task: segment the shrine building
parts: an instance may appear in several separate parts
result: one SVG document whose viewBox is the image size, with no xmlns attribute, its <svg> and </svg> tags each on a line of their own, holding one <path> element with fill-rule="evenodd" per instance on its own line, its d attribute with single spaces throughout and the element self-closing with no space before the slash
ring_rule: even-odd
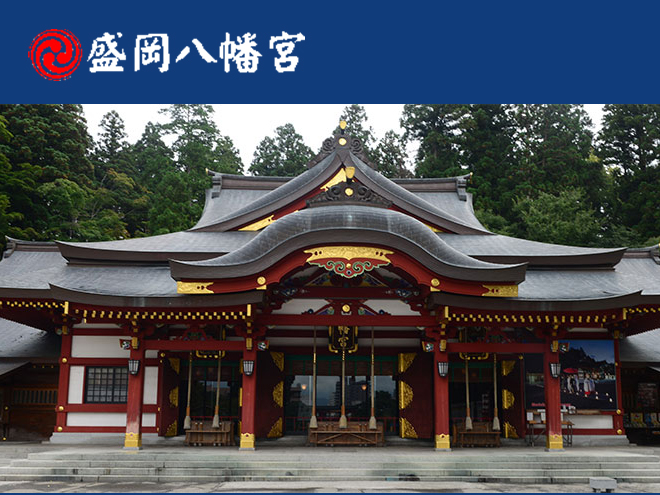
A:
<svg viewBox="0 0 660 495">
<path fill-rule="evenodd" d="M 440 451 L 461 446 L 497 446 L 506 439 L 542 443 L 550 450 L 570 445 L 626 442 L 619 349 L 620 339 L 660 327 L 660 260 L 657 246 L 645 249 L 598 249 L 548 244 L 492 234 L 475 218 L 467 176 L 436 179 L 387 179 L 363 152 L 361 142 L 342 133 L 324 141 L 321 151 L 299 177 L 252 177 L 213 173 L 202 217 L 190 230 L 157 236 L 104 242 L 32 242 L 10 239 L 0 267 L 0 317 L 57 335 L 61 345 L 52 442 L 113 441 L 133 449 L 171 437 L 187 435 L 189 443 L 233 444 L 251 450 L 272 438 L 304 434 L 315 445 L 382 445 L 391 436 L 431 440 Z"/>
</svg>

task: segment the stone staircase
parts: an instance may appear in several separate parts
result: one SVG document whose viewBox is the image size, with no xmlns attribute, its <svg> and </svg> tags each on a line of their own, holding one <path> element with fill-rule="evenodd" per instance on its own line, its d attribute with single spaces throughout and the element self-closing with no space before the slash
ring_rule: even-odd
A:
<svg viewBox="0 0 660 495">
<path fill-rule="evenodd" d="M 47 481 L 116 483 L 121 482 L 218 482 L 241 481 L 368 481 L 485 482 L 545 484 L 588 483 L 589 477 L 611 477 L 621 482 L 660 483 L 660 458 L 641 448 L 617 451 L 601 449 L 568 449 L 564 452 L 550 453 L 534 448 L 456 450 L 452 452 L 437 452 L 418 449 L 374 448 L 331 449 L 299 448 L 268 448 L 250 452 L 240 452 L 233 448 L 201 448 L 147 449 L 137 452 L 128 452 L 115 448 L 94 449 L 81 447 L 29 453 L 26 458 L 12 460 L 8 465 L 0 466 L 0 481 Z"/>
</svg>

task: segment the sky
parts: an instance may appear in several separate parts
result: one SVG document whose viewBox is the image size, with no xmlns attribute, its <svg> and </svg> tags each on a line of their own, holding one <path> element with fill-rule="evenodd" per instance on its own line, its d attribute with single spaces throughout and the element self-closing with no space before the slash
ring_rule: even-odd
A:
<svg viewBox="0 0 660 495">
<path fill-rule="evenodd" d="M 246 169 L 251 164 L 254 151 L 261 140 L 267 136 L 273 136 L 276 128 L 287 123 L 292 123 L 307 145 L 315 152 L 319 149 L 324 139 L 329 138 L 337 125 L 342 111 L 349 104 L 272 104 L 268 105 L 216 104 L 214 118 L 221 133 L 230 137 L 238 150 Z M 169 105 L 129 104 L 83 104 L 83 108 L 88 124 L 89 131 L 95 139 L 98 135 L 100 122 L 104 114 L 114 109 L 124 121 L 129 142 L 134 143 L 139 139 L 148 121 L 165 123 L 166 119 L 157 111 Z M 388 130 L 394 130 L 399 133 L 403 132 L 399 124 L 403 108 L 403 104 L 364 104 L 368 119 L 367 123 L 373 128 L 377 139 L 381 139 Z M 595 125 L 595 132 L 599 129 L 602 116 L 602 105 L 590 104 L 584 106 Z M 411 160 L 416 150 L 416 145 L 411 144 L 408 150 Z"/>
</svg>

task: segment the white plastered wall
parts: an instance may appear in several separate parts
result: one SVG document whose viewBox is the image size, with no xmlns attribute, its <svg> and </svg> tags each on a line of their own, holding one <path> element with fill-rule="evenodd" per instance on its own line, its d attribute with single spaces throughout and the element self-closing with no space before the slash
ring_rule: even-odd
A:
<svg viewBox="0 0 660 495">
<path fill-rule="evenodd" d="M 91 413 L 85 412 L 73 412 L 67 414 L 67 426 L 77 427 L 82 426 L 111 427 L 126 427 L 126 413 L 111 413 L 95 412 Z M 143 413 L 142 422 L 142 427 L 156 427 L 156 413 Z"/>
</svg>

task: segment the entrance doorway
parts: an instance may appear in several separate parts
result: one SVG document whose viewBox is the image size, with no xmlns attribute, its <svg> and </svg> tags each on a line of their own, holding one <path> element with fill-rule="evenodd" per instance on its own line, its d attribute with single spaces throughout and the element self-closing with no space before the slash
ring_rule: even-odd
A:
<svg viewBox="0 0 660 495">
<path fill-rule="evenodd" d="M 353 421 L 368 422 L 370 417 L 371 399 L 371 386 L 375 387 L 375 414 L 377 421 L 383 423 L 385 434 L 394 435 L 398 434 L 397 383 L 394 377 L 396 358 L 392 356 L 376 357 L 374 383 L 370 382 L 370 356 L 346 356 L 345 397 L 346 415 L 349 422 Z M 313 390 L 313 361 L 311 356 L 286 356 L 286 374 L 284 396 L 284 433 L 288 435 L 307 435 L 312 410 Z M 317 356 L 316 399 L 316 414 L 319 421 L 338 421 L 341 414 L 341 356 Z"/>
<path fill-rule="evenodd" d="M 207 359 L 193 359 L 192 366 L 191 413 L 191 420 L 211 422 L 214 416 L 216 397 L 216 393 L 218 389 L 217 374 L 218 359 L 211 358 Z M 220 387 L 219 414 L 221 421 L 234 421 L 236 432 L 240 419 L 240 411 L 239 400 L 241 380 L 237 361 L 222 359 L 222 365 Z M 188 366 L 190 362 L 186 359 L 182 359 L 181 384 L 179 391 L 179 434 L 185 433 L 183 427 L 186 411 L 188 384 Z"/>
</svg>

